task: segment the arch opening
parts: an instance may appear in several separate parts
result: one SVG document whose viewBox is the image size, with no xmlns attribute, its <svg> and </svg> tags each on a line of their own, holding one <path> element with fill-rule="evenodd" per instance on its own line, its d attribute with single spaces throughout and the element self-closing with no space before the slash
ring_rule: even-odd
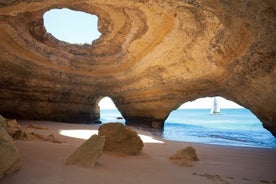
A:
<svg viewBox="0 0 276 184">
<path fill-rule="evenodd" d="M 171 112 L 165 122 L 163 134 L 163 138 L 170 140 L 175 140 L 180 141 L 213 144 L 249 147 L 253 147 L 276 148 L 276 140 L 270 132 L 263 128 L 262 124 L 256 116 L 249 110 L 237 104 L 222 97 L 206 97 L 207 98 L 201 98 L 191 102 L 183 103 L 178 109 Z M 213 108 L 215 98 L 220 107 L 220 112 L 216 114 L 211 113 L 211 109 Z"/>
<path fill-rule="evenodd" d="M 47 32 L 53 35 L 56 39 L 72 44 L 92 44 L 93 40 L 95 40 L 99 38 L 101 34 L 98 30 L 98 16 L 94 15 L 80 11 L 76 11 L 66 8 L 60 9 L 52 9 L 44 13 L 43 18 L 44 22 L 44 26 Z"/>
<path fill-rule="evenodd" d="M 117 122 L 125 123 L 125 120 L 118 109 L 117 108 L 113 101 L 110 97 L 103 97 L 99 100 L 98 105 L 100 108 L 100 120 L 102 123 Z"/>
</svg>

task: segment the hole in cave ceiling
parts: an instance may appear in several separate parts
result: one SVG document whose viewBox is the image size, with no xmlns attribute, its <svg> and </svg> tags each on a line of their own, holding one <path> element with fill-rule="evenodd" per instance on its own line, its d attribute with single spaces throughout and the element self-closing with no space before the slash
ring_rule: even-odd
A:
<svg viewBox="0 0 276 184">
<path fill-rule="evenodd" d="M 44 18 L 44 25 L 47 32 L 51 34 L 57 39 L 61 41 L 67 42 L 71 44 L 92 44 L 93 40 L 95 40 L 99 38 L 101 34 L 98 30 L 98 25 L 97 27 L 98 20 L 98 16 L 90 14 L 84 12 L 71 10 L 66 8 L 62 9 L 52 9 L 44 13 L 43 20 Z"/>
</svg>

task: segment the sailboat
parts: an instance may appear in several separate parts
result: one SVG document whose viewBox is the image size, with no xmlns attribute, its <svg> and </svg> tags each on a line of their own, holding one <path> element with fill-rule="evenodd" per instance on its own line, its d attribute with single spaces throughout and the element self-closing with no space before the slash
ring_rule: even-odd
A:
<svg viewBox="0 0 276 184">
<path fill-rule="evenodd" d="M 212 109 L 211 108 L 210 114 L 216 115 L 221 114 L 220 112 L 220 108 L 218 102 L 218 101 L 215 97 L 214 99 Z"/>
</svg>

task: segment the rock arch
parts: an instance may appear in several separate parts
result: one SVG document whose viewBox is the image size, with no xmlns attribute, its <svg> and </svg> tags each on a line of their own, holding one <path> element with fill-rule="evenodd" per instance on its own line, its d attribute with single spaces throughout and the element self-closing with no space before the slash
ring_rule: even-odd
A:
<svg viewBox="0 0 276 184">
<path fill-rule="evenodd" d="M 89 121 L 96 118 L 96 101 L 103 93 L 111 96 L 120 111 L 129 124 L 134 123 L 150 124 L 155 121 L 160 123 L 166 118 L 170 111 L 184 102 L 204 96 L 223 96 L 251 110 L 263 123 L 264 127 L 276 135 L 275 65 L 275 34 L 276 6 L 274 0 L 233 1 L 229 2 L 212 0 L 208 1 L 199 0 L 195 1 L 173 1 L 169 0 L 159 1 L 154 0 L 136 1 L 123 0 L 105 1 L 98 0 L 92 1 L 26 1 L 11 1 L 0 4 L 0 89 L 0 113 L 6 117 L 80 122 Z M 61 42 L 46 33 L 43 23 L 43 13 L 52 8 L 65 7 L 94 14 L 99 17 L 99 30 L 102 34 L 101 38 L 91 45 L 72 45 Z"/>
</svg>

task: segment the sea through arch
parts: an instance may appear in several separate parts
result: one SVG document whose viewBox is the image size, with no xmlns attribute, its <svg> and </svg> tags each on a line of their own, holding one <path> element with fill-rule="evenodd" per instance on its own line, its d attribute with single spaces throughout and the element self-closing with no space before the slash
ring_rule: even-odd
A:
<svg viewBox="0 0 276 184">
<path fill-rule="evenodd" d="M 164 125 L 163 138 L 170 140 L 175 140 L 180 141 L 224 145 L 251 147 L 255 147 L 276 148 L 276 140 L 270 132 L 263 128 L 262 124 L 258 118 L 249 110 L 237 104 L 222 97 L 216 96 L 218 97 L 209 97 L 197 99 L 193 101 L 182 104 L 177 110 L 172 111 L 166 120 Z M 219 113 L 212 113 L 212 108 L 213 108 L 215 98 L 220 108 Z"/>
<path fill-rule="evenodd" d="M 100 120 L 102 123 L 117 122 L 125 123 L 125 120 L 120 112 L 117 108 L 113 101 L 110 97 L 104 96 L 106 97 L 101 97 L 98 103 L 98 105 L 100 108 Z"/>
<path fill-rule="evenodd" d="M 98 16 L 90 14 L 85 12 L 72 10 L 67 8 L 63 8 L 61 9 L 52 9 L 44 13 L 43 18 L 44 22 L 44 26 L 47 32 L 53 35 L 56 39 L 72 44 L 86 44 L 91 45 L 94 40 L 98 39 L 101 35 L 98 29 Z"/>
</svg>

